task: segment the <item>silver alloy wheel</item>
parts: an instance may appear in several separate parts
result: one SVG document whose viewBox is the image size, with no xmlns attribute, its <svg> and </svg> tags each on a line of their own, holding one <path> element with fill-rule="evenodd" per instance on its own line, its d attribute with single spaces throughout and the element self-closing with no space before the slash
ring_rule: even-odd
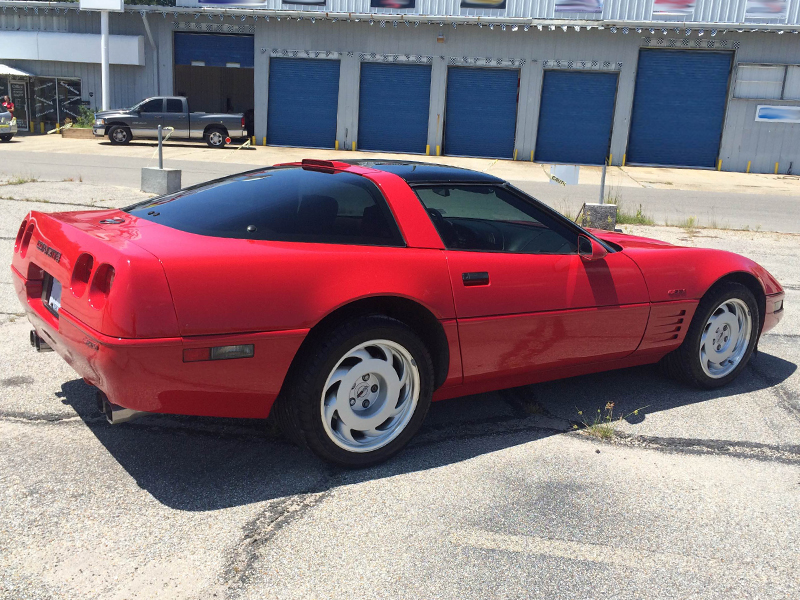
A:
<svg viewBox="0 0 800 600">
<path fill-rule="evenodd" d="M 714 311 L 708 320 L 702 332 L 699 352 L 701 366 L 705 374 L 714 379 L 722 378 L 731 373 L 740 363 L 748 350 L 752 329 L 752 318 L 750 310 L 745 302 L 737 298 L 731 298 L 721 303 Z"/>
<path fill-rule="evenodd" d="M 212 130 L 208 135 L 209 142 L 214 146 L 221 146 L 224 142 L 224 138 L 222 134 L 217 130 Z"/>
<path fill-rule="evenodd" d="M 321 413 L 324 429 L 331 440 L 338 446 L 350 452 L 362 453 L 376 450 L 390 443 L 404 430 L 415 413 L 420 391 L 420 376 L 418 366 L 408 350 L 396 342 L 381 339 L 368 341 L 353 348 L 340 359 L 330 373 L 324 386 L 321 401 Z"/>
<path fill-rule="evenodd" d="M 123 143 L 128 139 L 128 135 L 127 131 L 123 128 L 117 128 L 112 132 L 113 137 L 116 142 Z"/>
</svg>

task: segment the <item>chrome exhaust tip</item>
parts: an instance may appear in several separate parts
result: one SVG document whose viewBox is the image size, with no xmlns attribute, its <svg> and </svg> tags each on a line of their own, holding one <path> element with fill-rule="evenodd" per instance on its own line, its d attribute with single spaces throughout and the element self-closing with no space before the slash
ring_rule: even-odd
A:
<svg viewBox="0 0 800 600">
<path fill-rule="evenodd" d="M 147 411 L 139 411 L 122 407 L 110 402 L 105 394 L 98 390 L 97 395 L 98 408 L 105 416 L 109 424 L 114 425 L 130 421 L 141 416 L 149 414 Z"/>
<path fill-rule="evenodd" d="M 31 345 L 35 348 L 37 352 L 45 352 L 52 351 L 52 349 L 44 339 L 39 336 L 35 330 L 31 330 L 30 335 L 30 341 Z"/>
</svg>

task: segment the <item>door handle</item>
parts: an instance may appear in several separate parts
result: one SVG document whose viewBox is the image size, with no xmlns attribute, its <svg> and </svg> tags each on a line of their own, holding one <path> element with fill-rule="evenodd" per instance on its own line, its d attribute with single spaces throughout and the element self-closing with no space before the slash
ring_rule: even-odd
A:
<svg viewBox="0 0 800 600">
<path fill-rule="evenodd" d="M 476 286 L 489 285 L 489 272 L 466 272 L 462 274 L 462 281 L 464 286 Z"/>
</svg>

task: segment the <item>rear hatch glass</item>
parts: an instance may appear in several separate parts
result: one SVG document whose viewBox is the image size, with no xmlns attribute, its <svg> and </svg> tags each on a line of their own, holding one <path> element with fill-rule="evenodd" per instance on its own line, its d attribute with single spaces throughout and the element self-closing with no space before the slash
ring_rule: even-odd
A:
<svg viewBox="0 0 800 600">
<path fill-rule="evenodd" d="M 369 180 L 355 174 L 343 172 L 327 172 L 296 167 L 283 167 L 258 170 L 192 187 L 173 194 L 146 201 L 124 209 L 133 216 L 183 231 L 201 235 L 242 239 L 395 246 L 403 245 L 402 237 L 385 200 L 376 186 Z"/>
</svg>

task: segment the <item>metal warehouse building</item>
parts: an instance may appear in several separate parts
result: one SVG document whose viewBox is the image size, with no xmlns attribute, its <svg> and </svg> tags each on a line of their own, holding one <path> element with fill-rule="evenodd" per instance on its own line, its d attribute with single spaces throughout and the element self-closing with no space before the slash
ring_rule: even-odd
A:
<svg viewBox="0 0 800 600">
<path fill-rule="evenodd" d="M 666 0 L 581 0 L 565 5 L 563 0 L 508 0 L 504 2 L 449 0 L 397 0 L 404 8 L 374 8 L 388 0 L 327 0 L 327 5 L 289 4 L 278 0 L 238 7 L 178 0 L 179 6 L 126 5 L 125 12 L 110 15 L 111 107 L 129 106 L 152 95 L 186 95 L 193 110 L 242 112 L 253 109 L 253 134 L 257 144 L 487 157 L 554 163 L 689 166 L 769 173 L 800 172 L 800 0 L 721 0 L 671 1 L 683 8 L 673 13 L 660 9 Z M 78 11 L 75 3 L 0 2 L 0 95 L 9 93 L 17 105 L 20 125 L 36 131 L 75 115 L 79 105 L 100 106 L 100 15 Z"/>
</svg>

